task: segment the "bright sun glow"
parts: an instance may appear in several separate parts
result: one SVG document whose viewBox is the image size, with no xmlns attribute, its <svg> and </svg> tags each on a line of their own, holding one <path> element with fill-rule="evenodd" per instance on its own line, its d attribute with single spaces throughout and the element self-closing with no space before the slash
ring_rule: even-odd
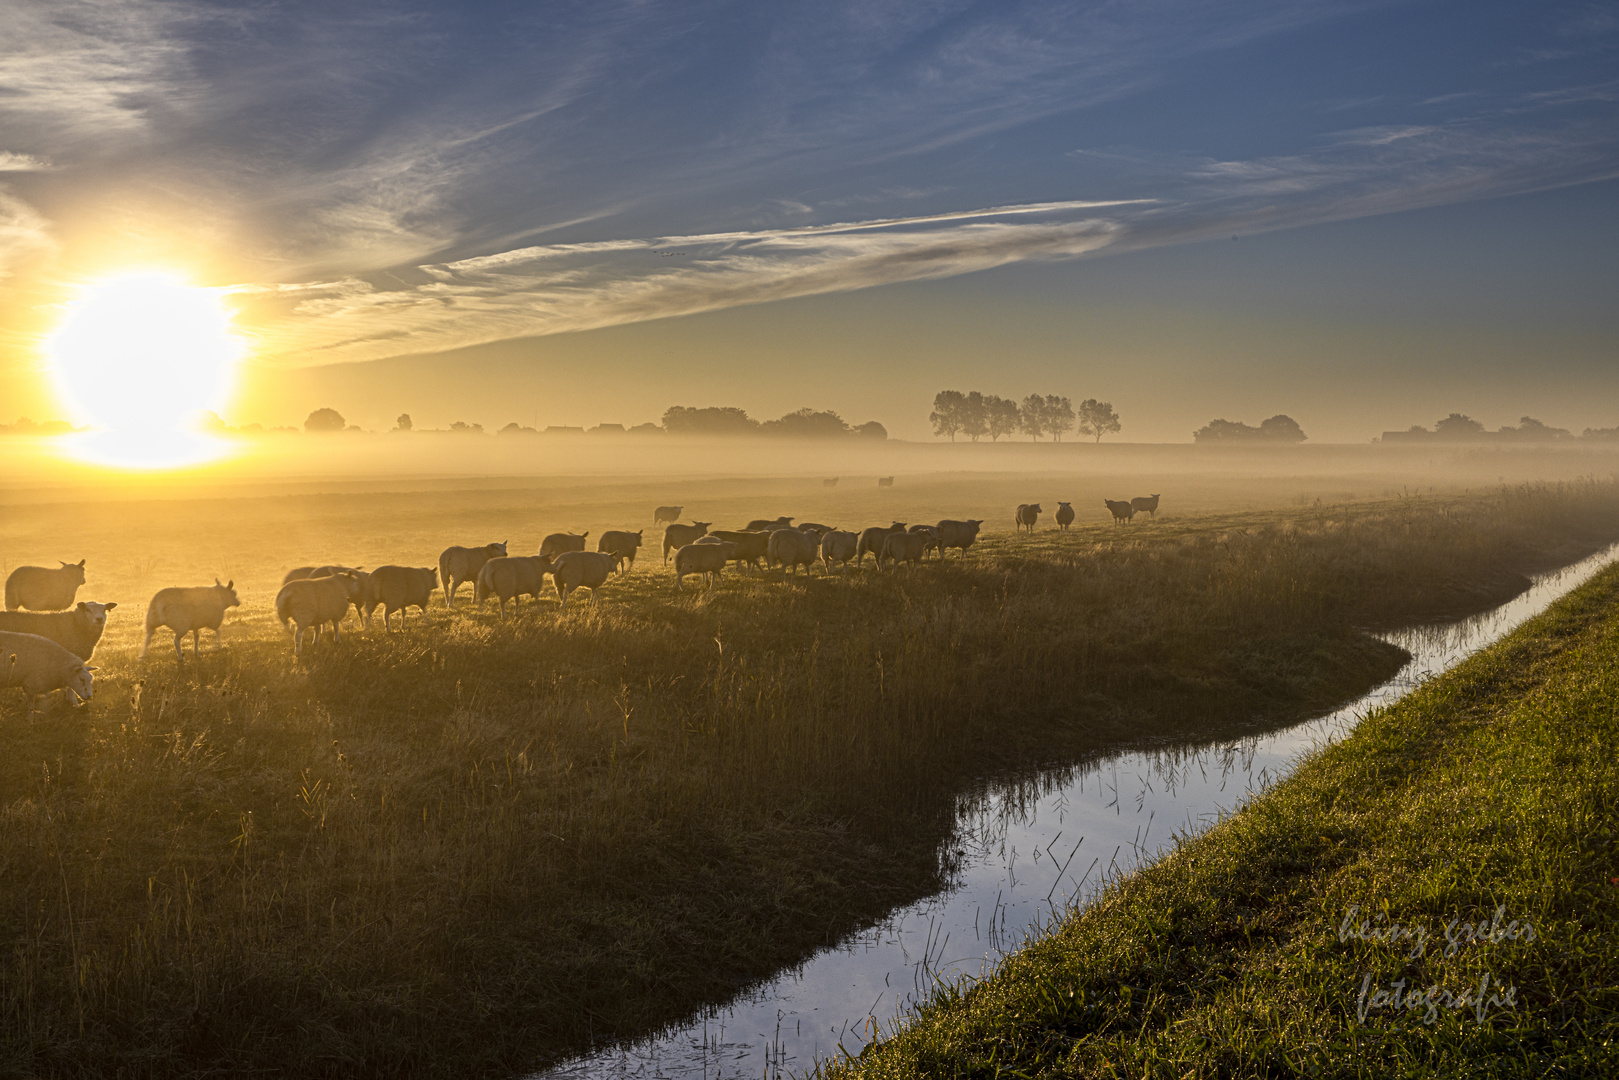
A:
<svg viewBox="0 0 1619 1080">
<path fill-rule="evenodd" d="M 135 468 L 169 467 L 209 460 L 227 452 L 229 444 L 196 430 L 200 414 L 220 409 L 231 392 L 242 345 L 231 331 L 230 316 L 215 291 L 191 286 L 166 273 L 142 273 L 116 277 L 83 286 L 47 346 L 59 394 L 73 409 L 79 422 L 95 425 L 96 432 L 75 439 L 75 450 L 82 456 L 106 464 Z"/>
</svg>

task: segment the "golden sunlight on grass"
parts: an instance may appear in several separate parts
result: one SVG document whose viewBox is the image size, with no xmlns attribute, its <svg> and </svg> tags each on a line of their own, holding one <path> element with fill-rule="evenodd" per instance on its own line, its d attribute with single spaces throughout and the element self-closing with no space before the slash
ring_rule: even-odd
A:
<svg viewBox="0 0 1619 1080">
<path fill-rule="evenodd" d="M 72 454 L 98 463 L 127 468 L 163 468 L 209 460 L 227 453 L 230 445 L 195 429 L 200 413 L 219 409 L 231 391 L 242 344 L 231 331 L 231 316 L 214 290 L 191 286 L 169 273 L 142 271 L 83 285 L 47 346 L 57 390 L 79 423 L 90 423 L 97 430 L 69 439 Z"/>
</svg>

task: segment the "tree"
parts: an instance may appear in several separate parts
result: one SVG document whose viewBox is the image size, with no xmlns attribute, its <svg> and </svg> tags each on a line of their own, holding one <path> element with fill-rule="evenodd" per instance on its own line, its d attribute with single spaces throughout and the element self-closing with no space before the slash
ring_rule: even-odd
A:
<svg viewBox="0 0 1619 1080">
<path fill-rule="evenodd" d="M 463 421 L 457 421 L 450 424 L 449 432 L 456 434 L 474 434 L 479 435 L 483 434 L 483 429 L 481 424 L 469 424 Z"/>
<path fill-rule="evenodd" d="M 992 395 L 985 398 L 985 416 L 987 432 L 994 442 L 1004 435 L 1011 435 L 1019 429 L 1020 421 L 1019 408 L 1016 401 Z"/>
<path fill-rule="evenodd" d="M 1194 433 L 1194 441 L 1201 442 L 1303 442 L 1307 437 L 1295 420 L 1283 414 L 1279 414 L 1266 420 L 1258 427 L 1217 418 Z"/>
<path fill-rule="evenodd" d="M 687 435 L 729 435 L 750 434 L 758 431 L 759 425 L 743 409 L 727 407 L 692 408 L 672 405 L 664 414 L 662 420 L 664 429 L 672 434 Z"/>
<path fill-rule="evenodd" d="M 1278 442 L 1303 442 L 1308 438 L 1298 423 L 1286 414 L 1278 414 L 1263 421 L 1258 430 L 1260 439 Z"/>
<path fill-rule="evenodd" d="M 1031 394 L 1024 399 L 1019 409 L 1019 429 L 1023 432 L 1031 435 L 1031 441 L 1037 441 L 1046 429 L 1046 399 L 1039 394 Z"/>
<path fill-rule="evenodd" d="M 1438 437 L 1452 439 L 1466 439 L 1475 438 L 1484 433 L 1485 429 L 1482 423 L 1464 414 L 1454 412 L 1435 423 L 1435 433 Z"/>
<path fill-rule="evenodd" d="M 320 408 L 311 413 L 306 419 L 304 426 L 306 432 L 314 433 L 342 432 L 346 426 L 345 418 L 333 408 Z"/>
<path fill-rule="evenodd" d="M 1119 418 L 1110 403 L 1101 402 L 1094 398 L 1083 401 L 1078 408 L 1078 420 L 1077 429 L 1080 434 L 1094 437 L 1097 444 L 1104 435 L 1118 433 L 1122 426 Z"/>
<path fill-rule="evenodd" d="M 1051 435 L 1054 441 L 1059 442 L 1063 434 L 1073 429 L 1075 424 L 1075 413 L 1069 398 L 1048 394 L 1045 398 L 1043 424 L 1047 433 Z"/>
<path fill-rule="evenodd" d="M 961 430 L 966 398 L 960 391 L 944 390 L 936 394 L 929 418 L 934 427 L 936 435 L 949 437 L 953 443 L 957 433 Z"/>
<path fill-rule="evenodd" d="M 870 421 L 853 428 L 853 434 L 858 437 L 876 440 L 886 440 L 889 436 L 883 424 L 876 421 Z"/>
<path fill-rule="evenodd" d="M 396 420 L 396 430 L 406 432 L 412 430 L 413 423 L 409 413 L 402 413 Z"/>
<path fill-rule="evenodd" d="M 985 397 L 980 391 L 971 391 L 965 397 L 961 410 L 960 431 L 975 442 L 982 436 L 988 433 Z"/>
<path fill-rule="evenodd" d="M 813 411 L 807 407 L 785 415 L 779 419 L 766 422 L 759 426 L 766 433 L 793 438 L 818 438 L 841 437 L 849 433 L 849 427 L 835 411 Z"/>
</svg>

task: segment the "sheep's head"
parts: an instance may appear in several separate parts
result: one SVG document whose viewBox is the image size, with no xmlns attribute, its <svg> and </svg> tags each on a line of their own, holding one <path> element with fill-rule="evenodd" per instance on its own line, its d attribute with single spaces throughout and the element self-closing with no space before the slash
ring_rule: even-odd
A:
<svg viewBox="0 0 1619 1080">
<path fill-rule="evenodd" d="M 97 668 L 84 664 L 79 664 L 70 674 L 65 684 L 68 691 L 82 701 L 88 701 L 92 699 L 93 693 L 93 678 L 92 673 Z"/>
<path fill-rule="evenodd" d="M 503 557 L 507 556 L 507 541 L 497 543 L 492 543 L 486 546 L 486 553 L 491 557 Z"/>
<path fill-rule="evenodd" d="M 76 584 L 82 586 L 85 582 L 85 560 L 81 559 L 77 564 L 61 562 L 61 570 L 68 572 L 69 577 L 75 580 Z"/>
<path fill-rule="evenodd" d="M 234 589 L 234 579 L 221 586 L 216 577 L 213 588 L 220 603 L 226 608 L 240 606 L 240 601 Z"/>
<path fill-rule="evenodd" d="M 118 606 L 116 602 L 107 603 L 89 602 L 79 602 L 75 609 L 85 621 L 93 628 L 98 630 L 104 628 L 108 612 Z"/>
</svg>

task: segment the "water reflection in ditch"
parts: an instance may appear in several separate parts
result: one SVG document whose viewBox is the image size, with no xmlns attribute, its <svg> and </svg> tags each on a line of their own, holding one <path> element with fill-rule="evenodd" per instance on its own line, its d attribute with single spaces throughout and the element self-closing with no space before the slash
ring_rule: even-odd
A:
<svg viewBox="0 0 1619 1080">
<path fill-rule="evenodd" d="M 545 1078 L 773 1077 L 810 1071 L 818 1059 L 858 1051 L 928 994 L 938 980 L 981 975 L 1067 910 L 1092 898 L 1108 878 L 1147 863 L 1178 833 L 1199 832 L 1286 774 L 1301 755 L 1344 735 L 1365 715 L 1504 636 L 1619 556 L 1619 544 L 1565 569 L 1543 576 L 1523 595 L 1489 612 L 1461 621 L 1386 634 L 1413 657 L 1393 678 L 1339 711 L 1281 731 L 1227 743 L 1132 752 L 963 799 L 953 839 L 960 870 L 950 890 L 896 911 L 887 921 L 825 950 L 695 1022 L 653 1038 L 575 1060 L 541 1074 Z"/>
</svg>

